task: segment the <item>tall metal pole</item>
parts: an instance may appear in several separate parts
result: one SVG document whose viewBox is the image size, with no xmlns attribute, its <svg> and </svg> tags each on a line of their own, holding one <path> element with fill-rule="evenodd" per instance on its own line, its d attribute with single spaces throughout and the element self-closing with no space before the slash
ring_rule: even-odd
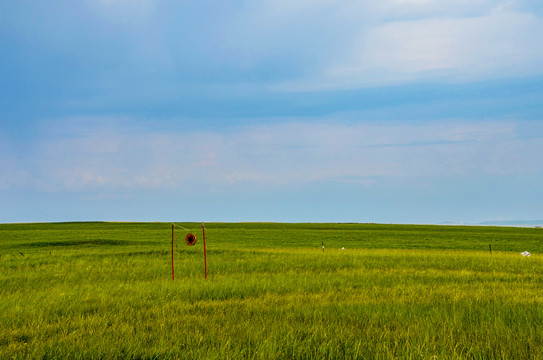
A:
<svg viewBox="0 0 543 360">
<path fill-rule="evenodd" d="M 172 272 L 172 281 L 174 281 L 174 223 L 172 223 L 172 237 L 171 250 L 171 254 Z"/>
<path fill-rule="evenodd" d="M 205 275 L 205 279 L 207 279 L 207 263 L 206 248 L 205 233 L 205 229 L 204 222 L 202 222 L 203 239 L 204 253 L 204 257 Z"/>
</svg>

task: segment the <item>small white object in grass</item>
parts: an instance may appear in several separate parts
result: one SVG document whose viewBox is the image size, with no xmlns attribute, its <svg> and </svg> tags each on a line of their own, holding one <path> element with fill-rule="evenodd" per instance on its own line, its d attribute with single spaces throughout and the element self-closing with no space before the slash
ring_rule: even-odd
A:
<svg viewBox="0 0 543 360">
<path fill-rule="evenodd" d="M 520 254 L 525 257 L 530 257 L 531 255 L 532 254 L 527 251 L 525 251 Z"/>
<path fill-rule="evenodd" d="M 346 248 L 342 247 L 342 251 L 343 250 Z"/>
</svg>

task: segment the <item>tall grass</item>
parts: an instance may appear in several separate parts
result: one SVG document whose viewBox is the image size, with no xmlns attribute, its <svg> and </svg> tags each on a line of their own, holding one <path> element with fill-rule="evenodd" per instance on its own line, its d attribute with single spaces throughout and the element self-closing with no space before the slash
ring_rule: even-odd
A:
<svg viewBox="0 0 543 360">
<path fill-rule="evenodd" d="M 542 231 L 537 229 L 367 225 L 345 224 L 207 224 L 206 233 L 210 277 L 204 281 L 201 237 L 194 247 L 186 247 L 183 242 L 184 232 L 177 229 L 175 252 L 176 280 L 171 281 L 170 224 L 134 224 L 77 223 L 61 224 L 0 225 L 0 359 L 44 359 L 63 358 L 86 359 L 471 359 L 543 359 L 543 298 L 542 259 L 536 252 L 542 248 Z M 519 256 L 521 250 L 529 250 L 535 254 L 530 259 Z M 197 228 L 199 224 L 183 224 L 188 229 Z M 488 251 L 488 243 L 493 243 L 493 254 Z M 325 252 L 320 246 L 324 240 Z"/>
</svg>

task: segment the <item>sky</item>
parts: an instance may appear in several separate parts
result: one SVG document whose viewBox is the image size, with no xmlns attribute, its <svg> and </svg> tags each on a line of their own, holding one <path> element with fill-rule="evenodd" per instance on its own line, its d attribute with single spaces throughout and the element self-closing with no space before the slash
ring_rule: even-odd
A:
<svg viewBox="0 0 543 360">
<path fill-rule="evenodd" d="M 398 223 L 430 224 L 543 219 L 543 2 L 532 0 L 250 0 L 162 0 L 0 1 L 0 223 L 62 221 L 240 221 Z"/>
</svg>

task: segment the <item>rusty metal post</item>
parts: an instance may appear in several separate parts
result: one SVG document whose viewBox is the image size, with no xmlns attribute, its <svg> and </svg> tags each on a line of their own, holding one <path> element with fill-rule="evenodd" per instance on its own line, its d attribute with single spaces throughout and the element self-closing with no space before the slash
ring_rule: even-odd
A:
<svg viewBox="0 0 543 360">
<path fill-rule="evenodd" d="M 203 238 L 204 254 L 204 259 L 205 275 L 205 279 L 207 279 L 207 263 L 206 248 L 205 231 L 205 227 L 203 221 L 202 223 Z"/>
<path fill-rule="evenodd" d="M 172 273 L 172 281 L 174 281 L 174 223 L 172 223 L 172 234 L 171 251 L 171 255 Z"/>
</svg>

